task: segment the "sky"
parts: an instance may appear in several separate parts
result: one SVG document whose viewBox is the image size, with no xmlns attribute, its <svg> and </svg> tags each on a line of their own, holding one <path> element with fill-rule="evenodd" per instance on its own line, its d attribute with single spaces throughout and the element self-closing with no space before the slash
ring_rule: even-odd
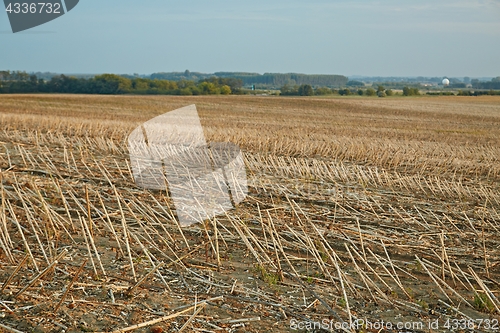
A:
<svg viewBox="0 0 500 333">
<path fill-rule="evenodd" d="M 254 0 L 250 1 L 228 0 L 199 0 L 183 1 L 161 0 L 82 0 L 72 11 L 53 21 L 27 31 L 12 34 L 6 12 L 0 10 L 0 70 L 48 71 L 62 73 L 93 73 L 145 74 L 187 70 L 208 73 L 219 71 L 232 71 L 286 73 L 331 74 L 375 76 L 490 77 L 500 76 L 500 0 L 421 0 L 417 1 L 389 0 Z"/>
</svg>

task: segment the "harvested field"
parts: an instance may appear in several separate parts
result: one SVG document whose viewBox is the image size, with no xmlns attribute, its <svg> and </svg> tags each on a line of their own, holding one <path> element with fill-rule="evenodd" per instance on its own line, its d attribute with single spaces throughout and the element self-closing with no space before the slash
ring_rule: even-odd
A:
<svg viewBox="0 0 500 333">
<path fill-rule="evenodd" d="M 0 95 L 0 197 L 0 332 L 284 332 L 297 331 L 394 332 L 499 332 L 500 312 L 500 97 L 346 98 L 294 98 L 229 96 L 225 97 L 33 95 Z M 208 141 L 237 143 L 244 153 L 250 195 L 233 210 L 208 222 L 183 228 L 176 223 L 173 203 L 165 191 L 145 191 L 134 184 L 128 160 L 127 136 L 136 126 L 158 115 L 193 103 L 197 106 Z M 387 323 L 418 323 L 404 329 L 390 328 Z M 347 327 L 358 320 L 365 320 L 365 327 Z M 438 319 L 439 327 L 427 327 Z M 345 329 L 334 328 L 344 322 Z"/>
</svg>

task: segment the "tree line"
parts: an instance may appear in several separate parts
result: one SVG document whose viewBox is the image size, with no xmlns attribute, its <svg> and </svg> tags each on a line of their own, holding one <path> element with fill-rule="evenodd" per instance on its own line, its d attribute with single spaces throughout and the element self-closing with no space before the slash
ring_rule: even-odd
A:
<svg viewBox="0 0 500 333">
<path fill-rule="evenodd" d="M 370 87 L 366 89 L 353 89 L 351 84 L 351 88 L 336 89 L 327 87 L 319 87 L 313 88 L 311 85 L 305 84 L 301 85 L 295 85 L 293 86 L 289 85 L 285 85 L 280 88 L 281 95 L 288 96 L 315 96 L 336 95 L 347 96 L 351 95 L 368 96 L 376 96 L 381 97 L 392 96 L 396 93 L 391 89 L 387 89 L 380 85 L 375 89 Z M 412 91 L 414 94 L 415 92 L 413 89 Z M 416 91 L 418 92 L 418 88 Z"/>
<path fill-rule="evenodd" d="M 378 85 L 375 90 L 372 86 L 365 89 L 357 88 L 359 89 L 352 88 L 357 85 L 352 84 L 351 88 L 333 89 L 326 87 L 318 87 L 314 88 L 310 85 L 293 86 L 285 85 L 281 88 L 281 95 L 288 96 L 316 96 L 333 95 L 348 96 L 352 95 L 365 96 L 374 96 L 383 97 L 397 95 L 392 89 L 388 89 L 382 85 Z M 469 96 L 500 95 L 500 90 L 458 90 L 458 92 L 448 91 L 432 91 L 426 92 L 426 95 L 439 96 Z M 402 90 L 401 96 L 419 96 L 422 94 L 419 88 L 406 86 Z"/>
<path fill-rule="evenodd" d="M 285 74 L 277 73 L 267 73 L 263 74 L 253 73 L 225 72 L 218 72 L 213 75 L 223 78 L 234 78 L 242 80 L 245 85 L 262 85 L 268 87 L 280 87 L 284 85 L 296 85 L 300 86 L 305 84 L 313 86 L 321 86 L 340 87 L 345 86 L 348 81 L 348 78 L 342 75 L 317 75 L 305 74 L 289 73 Z"/>
<path fill-rule="evenodd" d="M 173 81 L 188 80 L 197 81 L 214 77 L 220 78 L 241 80 L 245 86 L 251 86 L 255 85 L 262 89 L 277 88 L 286 84 L 291 85 L 297 85 L 308 84 L 312 86 L 321 86 L 340 87 L 345 86 L 348 81 L 347 77 L 340 75 L 318 75 L 306 74 L 288 73 L 284 74 L 278 73 L 267 73 L 263 74 L 243 72 L 216 72 L 212 74 L 186 71 L 182 72 L 163 72 L 150 74 L 149 78 L 153 79 L 168 80 Z M 124 74 L 123 76 L 133 78 Z"/>
<path fill-rule="evenodd" d="M 210 95 L 221 94 L 226 95 L 234 93 L 239 93 L 243 84 L 241 80 L 236 79 L 214 78 L 204 79 L 197 82 L 193 81 L 183 80 L 177 82 L 165 80 L 138 78 L 132 79 L 112 74 L 105 74 L 96 76 L 92 78 L 79 78 L 62 75 L 54 76 L 49 80 L 39 79 L 36 75 L 32 75 L 22 72 L 18 72 L 0 71 L 0 93 L 65 93 L 88 94 L 155 94 L 178 95 Z"/>
<path fill-rule="evenodd" d="M 471 81 L 472 87 L 476 89 L 489 89 L 491 90 L 496 89 L 500 89 L 500 76 L 495 78 L 494 78 L 490 81 L 480 81 L 475 79 Z"/>
<path fill-rule="evenodd" d="M 110 74 L 98 75 L 94 77 L 89 76 L 77 77 L 62 75 L 56 75 L 48 79 L 24 72 L 18 71 L 0 71 L 0 93 L 66 93 L 89 94 L 154 94 L 177 95 L 192 95 L 241 94 L 251 92 L 243 89 L 244 79 L 232 77 L 220 77 L 226 75 L 255 76 L 260 74 L 246 73 L 217 73 L 219 77 L 213 76 L 195 81 L 183 79 L 175 81 L 156 78 L 151 78 Z M 293 80 L 282 85 L 278 94 L 285 96 L 307 96 L 336 95 L 347 96 L 351 95 L 384 97 L 398 94 L 381 84 L 368 87 L 361 81 L 346 81 L 345 84 L 336 89 L 325 85 L 315 85 L 307 83 L 297 84 Z M 484 83 L 472 79 L 472 85 L 478 90 L 459 90 L 456 95 L 463 96 L 500 95 L 500 91 L 492 89 L 500 89 L 500 76 L 490 81 Z M 421 94 L 420 89 L 412 85 L 403 87 L 402 96 L 416 96 Z M 430 95 L 455 95 L 455 92 L 432 91 L 426 93 Z M 193 74 L 187 71 L 182 74 L 189 76 Z M 293 74 L 282 74 L 286 76 Z"/>
</svg>

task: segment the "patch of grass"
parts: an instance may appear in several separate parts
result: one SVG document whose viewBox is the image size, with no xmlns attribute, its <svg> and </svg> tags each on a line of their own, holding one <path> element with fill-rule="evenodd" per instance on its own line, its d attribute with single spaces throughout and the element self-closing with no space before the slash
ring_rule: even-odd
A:
<svg viewBox="0 0 500 333">
<path fill-rule="evenodd" d="M 425 311 L 429 310 L 429 304 L 424 300 L 418 299 L 420 300 L 416 300 L 416 303 L 421 306 Z"/>
<path fill-rule="evenodd" d="M 474 300 L 473 304 L 476 309 L 482 312 L 491 313 L 495 312 L 495 307 L 493 303 L 491 301 L 486 294 L 482 293 L 477 293 L 474 298 Z"/>
<path fill-rule="evenodd" d="M 260 275 L 263 281 L 267 283 L 267 284 L 271 286 L 276 285 L 279 283 L 280 279 L 279 274 L 275 273 L 271 273 L 267 271 L 267 270 L 264 266 L 260 265 L 256 265 L 256 269 Z"/>
<path fill-rule="evenodd" d="M 341 298 L 337 300 L 337 305 L 342 308 L 345 308 L 347 304 L 346 300 L 343 298 Z"/>
</svg>

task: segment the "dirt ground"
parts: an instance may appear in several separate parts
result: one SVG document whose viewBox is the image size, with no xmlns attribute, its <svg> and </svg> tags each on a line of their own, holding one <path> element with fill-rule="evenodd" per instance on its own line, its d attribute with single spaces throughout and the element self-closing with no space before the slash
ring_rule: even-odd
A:
<svg viewBox="0 0 500 333">
<path fill-rule="evenodd" d="M 248 96 L 95 96 L 73 95 L 0 95 L 0 174 L 1 178 L 0 241 L 0 332 L 360 332 L 500 332 L 500 97 L 289 98 Z M 155 116 L 195 103 L 208 142 L 231 142 L 242 148 L 250 190 L 246 199 L 224 215 L 187 227 L 178 226 L 174 203 L 166 191 L 142 189 L 133 181 L 126 138 L 135 127 Z"/>
</svg>

